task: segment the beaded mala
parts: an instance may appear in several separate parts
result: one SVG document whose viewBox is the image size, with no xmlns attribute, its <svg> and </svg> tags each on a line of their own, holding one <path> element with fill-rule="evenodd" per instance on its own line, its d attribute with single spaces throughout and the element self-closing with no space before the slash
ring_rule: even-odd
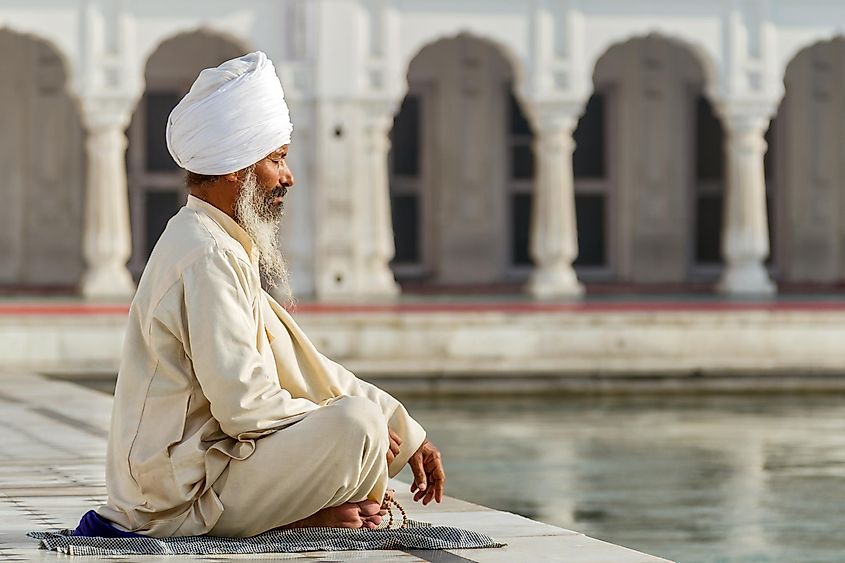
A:
<svg viewBox="0 0 845 563">
<path fill-rule="evenodd" d="M 385 529 L 389 529 L 393 528 L 394 521 L 394 517 L 391 505 L 395 505 L 399 510 L 402 516 L 402 523 L 397 527 L 402 528 L 407 527 L 408 518 L 404 509 L 401 505 L 395 498 L 395 490 L 387 488 L 381 508 L 387 510 L 389 519 L 386 526 L 379 526 L 379 528 Z"/>
</svg>

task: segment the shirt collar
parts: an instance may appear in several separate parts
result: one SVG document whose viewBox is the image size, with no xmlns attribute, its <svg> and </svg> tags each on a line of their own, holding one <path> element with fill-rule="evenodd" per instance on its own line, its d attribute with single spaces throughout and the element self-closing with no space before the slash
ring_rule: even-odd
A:
<svg viewBox="0 0 845 563">
<path fill-rule="evenodd" d="M 204 213 L 221 226 L 229 235 L 240 243 L 250 257 L 252 263 L 257 267 L 258 261 L 258 251 L 253 241 L 246 231 L 229 215 L 211 204 L 193 195 L 188 195 L 187 207 Z"/>
</svg>

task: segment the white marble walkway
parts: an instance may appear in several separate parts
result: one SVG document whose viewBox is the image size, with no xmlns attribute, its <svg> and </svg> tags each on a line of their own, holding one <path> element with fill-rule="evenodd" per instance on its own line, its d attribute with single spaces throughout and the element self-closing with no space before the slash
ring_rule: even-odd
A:
<svg viewBox="0 0 845 563">
<path fill-rule="evenodd" d="M 53 561 L 68 557 L 37 549 L 37 542 L 24 535 L 29 530 L 74 527 L 82 513 L 105 501 L 104 460 L 112 397 L 71 383 L 52 380 L 37 375 L 0 373 L 0 561 Z M 269 559 L 292 559 L 318 561 L 370 560 L 374 561 L 503 562 L 565 561 L 570 562 L 656 563 L 664 560 L 587 537 L 582 534 L 533 521 L 516 515 L 448 498 L 442 504 L 422 508 L 411 501 L 405 484 L 396 482 L 400 501 L 413 519 L 477 530 L 508 544 L 508 548 L 481 550 L 456 550 L 452 552 L 421 552 L 409 553 L 398 551 L 287 554 L 239 556 L 175 557 L 170 560 L 192 559 L 206 561 Z M 151 563 L 163 558 L 148 556 L 118 559 Z M 74 557 L 74 561 L 84 562 L 90 558 Z"/>
</svg>

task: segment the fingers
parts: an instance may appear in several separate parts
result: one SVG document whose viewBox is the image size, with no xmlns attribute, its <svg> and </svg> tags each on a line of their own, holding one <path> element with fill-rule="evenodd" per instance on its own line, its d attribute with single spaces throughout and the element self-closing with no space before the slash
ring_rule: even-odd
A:
<svg viewBox="0 0 845 563">
<path fill-rule="evenodd" d="M 401 445 L 402 441 L 400 436 L 394 431 L 388 428 L 389 432 L 389 447 L 386 453 L 387 464 L 389 465 L 392 464 L 396 457 L 401 451 Z"/>
<path fill-rule="evenodd" d="M 423 505 L 426 505 L 430 503 L 434 497 L 435 496 L 436 486 L 433 486 L 429 488 L 423 501 Z"/>
<path fill-rule="evenodd" d="M 415 495 L 415 500 L 422 500 L 423 505 L 426 505 L 435 499 L 438 503 L 442 501 L 443 493 L 445 486 L 445 472 L 442 465 L 442 459 L 439 451 L 435 450 L 431 455 L 426 458 L 423 464 L 429 485 L 428 490 L 423 494 Z"/>
<path fill-rule="evenodd" d="M 444 475 L 444 479 L 437 480 L 435 490 L 436 488 L 435 498 L 437 503 L 440 503 L 442 500 L 445 488 L 445 477 Z"/>
<path fill-rule="evenodd" d="M 418 502 L 425 497 L 425 491 L 419 490 L 414 494 L 413 499 L 416 502 Z"/>
<path fill-rule="evenodd" d="M 444 481 L 431 479 L 429 481 L 429 487 L 427 491 L 418 491 L 414 496 L 414 500 L 419 502 L 421 500 L 423 505 L 428 505 L 433 499 L 438 503 L 442 501 L 444 486 Z"/>
<path fill-rule="evenodd" d="M 417 494 L 426 489 L 427 483 L 425 471 L 423 465 L 422 454 L 418 451 L 410 458 L 409 462 L 414 478 L 414 482 L 412 485 L 412 492 L 415 486 L 418 490 Z"/>
</svg>

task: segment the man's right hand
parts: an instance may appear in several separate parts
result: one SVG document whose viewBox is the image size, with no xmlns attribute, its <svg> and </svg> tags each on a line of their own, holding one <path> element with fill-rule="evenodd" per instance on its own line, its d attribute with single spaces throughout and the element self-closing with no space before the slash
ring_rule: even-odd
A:
<svg viewBox="0 0 845 563">
<path fill-rule="evenodd" d="M 414 477 L 414 481 L 411 486 L 411 492 L 414 492 L 414 500 L 426 505 L 433 500 L 441 502 L 445 485 L 445 475 L 440 452 L 427 438 L 408 461 Z"/>
</svg>

